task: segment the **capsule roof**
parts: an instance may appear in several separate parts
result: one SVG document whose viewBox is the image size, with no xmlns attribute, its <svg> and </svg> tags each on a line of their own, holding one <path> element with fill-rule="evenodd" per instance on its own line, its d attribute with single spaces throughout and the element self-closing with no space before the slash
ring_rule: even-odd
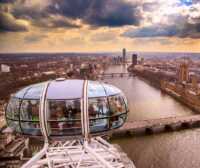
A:
<svg viewBox="0 0 200 168">
<path fill-rule="evenodd" d="M 50 83 L 47 92 L 47 96 L 46 98 L 50 100 L 58 99 L 77 99 L 82 97 L 83 87 L 83 80 L 66 80 L 64 79 L 62 80 L 58 79 L 60 80 L 55 80 L 51 82 Z M 95 81 L 89 81 L 88 84 L 88 98 L 98 97 L 102 97 L 115 95 L 121 93 L 121 91 L 117 88 L 111 85 Z M 39 99 L 41 95 L 43 89 L 45 85 L 45 82 L 37 84 L 31 85 L 17 92 L 14 96 L 14 97 L 22 99 Z"/>
</svg>

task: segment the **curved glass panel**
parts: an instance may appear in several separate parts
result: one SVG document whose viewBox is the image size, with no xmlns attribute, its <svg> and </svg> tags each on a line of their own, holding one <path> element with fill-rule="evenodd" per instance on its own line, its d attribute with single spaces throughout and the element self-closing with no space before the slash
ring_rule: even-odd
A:
<svg viewBox="0 0 200 168">
<path fill-rule="evenodd" d="M 45 85 L 45 83 L 39 83 L 41 84 L 36 84 L 31 86 L 27 91 L 24 96 L 24 99 L 40 99 L 40 97 L 42 93 L 43 89 Z"/>
<path fill-rule="evenodd" d="M 20 126 L 19 125 L 19 121 L 15 120 L 13 120 L 7 119 L 7 125 L 11 128 L 13 128 L 11 129 L 17 132 L 21 132 Z"/>
<path fill-rule="evenodd" d="M 30 121 L 39 121 L 39 100 L 23 100 L 21 105 L 20 112 L 20 118 L 23 122 L 23 120 Z"/>
<path fill-rule="evenodd" d="M 111 116 L 109 114 L 109 108 L 108 104 L 107 99 L 106 97 L 103 97 L 99 98 L 90 98 L 89 101 L 88 109 L 89 117 L 90 121 L 89 122 L 90 132 L 93 133 L 98 132 L 105 131 L 109 129 L 109 118 L 107 117 Z"/>
<path fill-rule="evenodd" d="M 52 81 L 49 86 L 48 89 L 47 95 L 47 99 L 55 99 L 59 100 L 74 99 L 81 98 L 82 96 L 83 82 L 85 81 L 81 80 L 66 80 L 62 81 Z"/>
<path fill-rule="evenodd" d="M 103 86 L 105 89 L 107 96 L 110 96 L 115 95 L 121 93 L 121 92 L 122 91 L 117 88 L 111 85 L 107 84 L 103 84 Z"/>
<path fill-rule="evenodd" d="M 35 135 L 41 135 L 39 120 L 39 100 L 23 100 L 21 105 L 20 112 L 20 121 L 22 129 L 22 131 L 24 134 Z"/>
<path fill-rule="evenodd" d="M 113 96 L 108 97 L 92 98 L 89 99 L 89 108 L 88 108 L 90 123 L 90 133 L 94 133 L 108 131 L 108 130 L 117 128 L 123 125 L 126 119 L 127 115 L 127 107 L 123 98 L 123 95 L 119 95 L 121 94 Z"/>
<path fill-rule="evenodd" d="M 19 118 L 19 113 L 20 99 L 15 98 L 11 98 L 7 106 L 6 111 L 6 117 L 9 119 L 17 120 L 18 122 Z"/>
<path fill-rule="evenodd" d="M 125 103 L 123 97 L 120 95 L 115 95 L 117 96 L 112 96 L 108 97 L 110 109 L 110 116 L 111 114 L 110 123 L 110 127 L 113 128 L 111 129 L 116 128 L 120 126 L 124 123 L 124 118 L 123 120 L 122 114 L 127 113 L 127 111 Z"/>
<path fill-rule="evenodd" d="M 47 91 L 47 115 L 48 133 L 52 136 L 65 136 L 80 135 L 82 134 L 81 115 L 81 107 L 80 98 L 82 97 L 83 89 L 83 80 L 66 80 L 62 81 L 55 81 L 51 82 Z M 128 110 L 127 99 L 119 89 L 111 85 L 105 84 L 98 82 L 92 81 L 88 81 L 88 103 L 89 123 L 90 133 L 104 132 L 122 126 L 126 119 Z M 39 117 L 39 111 L 40 97 L 42 92 L 46 82 L 41 83 L 27 87 L 16 93 L 14 97 L 11 98 L 7 106 L 6 113 L 6 117 L 8 125 L 16 131 L 21 132 L 28 135 L 42 135 L 41 133 Z"/>
<path fill-rule="evenodd" d="M 48 120 L 48 124 L 50 132 L 50 135 L 58 136 L 61 135 L 80 135 L 81 133 L 81 117 L 80 100 L 78 99 L 76 100 L 49 100 L 48 103 L 48 117 L 47 115 Z"/>
<path fill-rule="evenodd" d="M 122 99 L 123 99 L 126 106 L 127 109 L 128 107 L 128 101 L 124 94 L 121 93 Z"/>
<path fill-rule="evenodd" d="M 89 98 L 96 97 L 105 97 L 106 95 L 105 91 L 103 87 L 99 82 L 89 81 L 88 84 L 88 96 Z"/>
<path fill-rule="evenodd" d="M 15 98 L 11 98 L 7 106 L 6 111 L 6 115 L 7 125 L 13 129 L 14 131 L 21 132 L 19 124 L 19 113 L 20 99 Z"/>
<path fill-rule="evenodd" d="M 24 96 L 27 91 L 30 87 L 31 86 L 27 87 L 26 87 L 21 90 L 17 92 L 16 91 L 15 97 L 20 98 L 22 98 L 20 99 L 24 98 Z"/>
<path fill-rule="evenodd" d="M 21 125 L 23 134 L 35 136 L 41 136 L 42 134 L 40 129 L 40 125 L 39 122 L 37 122 L 31 121 L 33 122 L 24 121 L 22 122 L 21 120 Z"/>
</svg>

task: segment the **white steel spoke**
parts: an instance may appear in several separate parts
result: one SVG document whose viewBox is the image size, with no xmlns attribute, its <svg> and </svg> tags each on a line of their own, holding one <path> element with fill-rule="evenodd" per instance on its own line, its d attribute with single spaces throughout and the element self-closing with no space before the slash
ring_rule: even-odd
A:
<svg viewBox="0 0 200 168">
<path fill-rule="evenodd" d="M 63 142 L 56 142 L 52 143 L 53 146 L 49 145 L 47 149 L 45 149 L 45 154 L 43 151 L 43 155 L 42 157 L 40 153 L 40 159 L 33 160 L 27 167 L 34 168 L 42 167 L 55 168 L 109 168 L 125 168 L 125 167 L 121 158 L 120 157 L 119 152 L 115 147 L 99 137 L 95 138 L 91 138 L 90 142 L 86 141 L 82 143 L 78 142 L 82 140 L 76 140 L 76 143 L 74 140 L 70 142 L 69 141 Z M 59 143 L 59 146 L 55 145 Z"/>
</svg>

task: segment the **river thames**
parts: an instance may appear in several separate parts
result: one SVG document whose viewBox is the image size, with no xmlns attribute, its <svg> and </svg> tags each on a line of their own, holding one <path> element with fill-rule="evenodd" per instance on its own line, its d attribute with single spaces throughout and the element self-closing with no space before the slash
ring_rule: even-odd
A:
<svg viewBox="0 0 200 168">
<path fill-rule="evenodd" d="M 191 129 L 189 130 L 185 130 L 174 132 L 164 133 L 152 135 L 148 135 L 127 137 L 122 138 L 113 140 L 113 143 L 119 144 L 122 148 L 134 162 L 137 168 L 200 168 L 200 129 Z M 130 121 L 151 119 L 160 118 L 170 117 L 175 116 L 184 116 L 196 114 L 192 110 L 178 102 L 170 96 L 163 93 L 158 89 L 151 86 L 148 82 L 138 77 L 115 77 L 113 78 L 103 80 L 120 88 L 125 94 L 128 100 L 129 104 L 129 111 L 128 120 Z M 107 69 L 105 73 L 120 72 L 126 72 L 126 66 L 112 66 Z"/>
<path fill-rule="evenodd" d="M 106 79 L 105 77 L 104 81 L 114 85 L 121 89 L 124 93 L 126 96 L 128 100 L 130 113 L 129 112 L 128 119 L 129 121 L 138 120 L 150 119 L 161 118 L 176 116 L 184 116 L 194 114 L 194 112 L 184 105 L 183 105 L 170 96 L 161 92 L 160 90 L 152 86 L 146 81 L 138 77 L 113 77 L 115 78 L 110 78 Z M 120 72 L 127 72 L 127 67 L 125 66 L 112 66 L 107 69 L 105 73 Z"/>
</svg>

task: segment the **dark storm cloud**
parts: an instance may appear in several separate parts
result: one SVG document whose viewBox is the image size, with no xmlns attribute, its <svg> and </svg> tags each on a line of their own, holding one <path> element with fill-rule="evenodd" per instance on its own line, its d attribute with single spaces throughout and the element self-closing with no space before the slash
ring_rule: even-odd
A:
<svg viewBox="0 0 200 168">
<path fill-rule="evenodd" d="M 17 0 L 0 0 L 0 3 L 12 3 Z"/>
<path fill-rule="evenodd" d="M 84 17 L 87 13 L 88 8 L 89 10 L 90 4 L 94 1 L 88 0 L 58 0 L 54 0 L 48 7 L 48 13 L 60 14 L 67 17 L 71 18 L 76 19 Z"/>
<path fill-rule="evenodd" d="M 79 28 L 82 26 L 73 23 L 68 20 L 65 18 L 55 18 L 47 17 L 49 18 L 40 19 L 36 21 L 35 20 L 31 23 L 34 25 L 38 27 L 45 28 Z"/>
<path fill-rule="evenodd" d="M 168 23 L 166 24 L 153 24 L 149 26 L 137 28 L 138 29 L 130 29 L 122 34 L 122 36 L 132 38 L 138 38 L 157 37 L 170 37 L 189 38 L 200 38 L 200 18 L 192 18 L 190 17 L 192 16 L 174 15 L 169 15 L 168 18 Z M 191 18 L 192 19 L 192 23 L 191 20 Z"/>
<path fill-rule="evenodd" d="M 45 22 L 40 21 L 42 22 L 39 23 L 43 25 L 40 25 L 46 27 L 51 28 L 66 28 L 64 27 L 71 28 L 78 28 L 82 27 L 76 24 L 70 23 L 72 22 L 67 21 L 64 19 L 52 19 L 54 20 L 50 20 L 49 23 L 45 24 Z M 43 22 L 44 24 L 42 24 Z"/>
<path fill-rule="evenodd" d="M 139 10 L 137 8 L 137 4 L 136 6 L 130 3 L 121 1 L 119 0 L 104 0 L 100 1 L 96 0 L 95 3 L 91 4 L 91 7 L 85 20 L 88 23 L 95 26 L 105 26 L 114 27 L 128 25 L 139 25 L 141 17 Z"/>
<path fill-rule="evenodd" d="M 178 32 L 177 28 L 176 26 L 172 26 L 158 25 L 159 26 L 152 25 L 154 26 L 145 27 L 134 30 L 130 30 L 124 33 L 123 36 L 129 37 L 132 38 L 137 37 L 135 38 L 142 37 L 162 37 L 166 36 L 170 37 L 171 36 L 175 36 Z"/>
<path fill-rule="evenodd" d="M 69 18 L 76 19 L 80 19 L 84 22 L 90 25 L 95 26 L 105 26 L 114 27 L 128 25 L 138 25 L 141 18 L 141 16 L 139 10 L 137 9 L 137 5 L 134 5 L 131 3 L 126 2 L 122 0 L 68 0 L 55 0 L 48 8 L 48 13 L 60 14 Z"/>
<path fill-rule="evenodd" d="M 27 25 L 25 25 L 22 21 L 18 20 L 11 15 L 12 14 L 5 12 L 1 12 L 0 10 L 0 32 L 17 32 L 28 31 L 28 29 Z"/>
<path fill-rule="evenodd" d="M 39 4 L 37 5 L 26 5 L 26 0 L 22 1 L 20 1 L 14 5 L 13 4 L 12 10 L 12 14 L 17 18 L 30 19 L 30 20 L 33 19 L 37 20 L 43 18 L 47 18 L 49 14 L 47 13 L 45 8 L 41 9 L 40 10 L 40 6 Z"/>
<path fill-rule="evenodd" d="M 34 5 L 30 5 L 32 4 L 27 5 L 23 4 L 27 1 L 21 1 L 21 5 L 17 5 L 13 7 L 12 13 L 16 18 L 20 18 L 25 19 L 30 21 L 34 26 L 44 28 L 78 28 L 81 26 L 74 23 L 65 17 L 66 16 L 59 15 L 49 10 L 50 4 L 48 4 L 45 6 L 41 7 L 41 5 L 40 4 Z M 31 4 L 31 1 L 30 2 Z"/>
<path fill-rule="evenodd" d="M 181 30 L 179 34 L 179 37 L 186 38 L 184 37 L 196 38 L 200 38 L 200 22 L 192 24 L 190 23 L 186 23 L 182 29 Z"/>
<path fill-rule="evenodd" d="M 75 28 L 80 27 L 68 21 L 63 21 L 64 19 L 57 21 L 56 20 L 52 21 L 51 16 L 53 15 L 57 16 L 57 15 L 65 17 L 66 19 L 73 20 L 80 19 L 84 23 L 89 25 L 93 27 L 99 27 L 104 26 L 111 27 L 115 27 L 127 25 L 139 25 L 141 18 L 141 14 L 138 8 L 139 4 L 135 4 L 122 0 L 60 0 L 46 1 L 46 5 L 43 1 L 40 2 L 44 4 L 31 5 L 32 2 L 27 0 L 19 0 L 15 2 L 17 3 L 12 4 L 12 9 L 11 11 L 13 16 L 17 18 L 29 20 L 31 22 L 35 25 L 53 28 L 62 27 L 71 28 Z M 47 23 L 48 20 L 51 23 Z M 9 1 L 5 0 L 3 1 Z"/>
<path fill-rule="evenodd" d="M 123 34 L 121 35 L 123 36 L 131 38 L 138 38 L 155 37 L 170 37 L 191 38 L 200 38 L 200 24 L 194 24 L 184 23 L 186 24 L 179 27 L 179 25 L 155 25 L 147 27 L 140 28 L 135 30 L 130 30 L 126 32 Z"/>
</svg>

